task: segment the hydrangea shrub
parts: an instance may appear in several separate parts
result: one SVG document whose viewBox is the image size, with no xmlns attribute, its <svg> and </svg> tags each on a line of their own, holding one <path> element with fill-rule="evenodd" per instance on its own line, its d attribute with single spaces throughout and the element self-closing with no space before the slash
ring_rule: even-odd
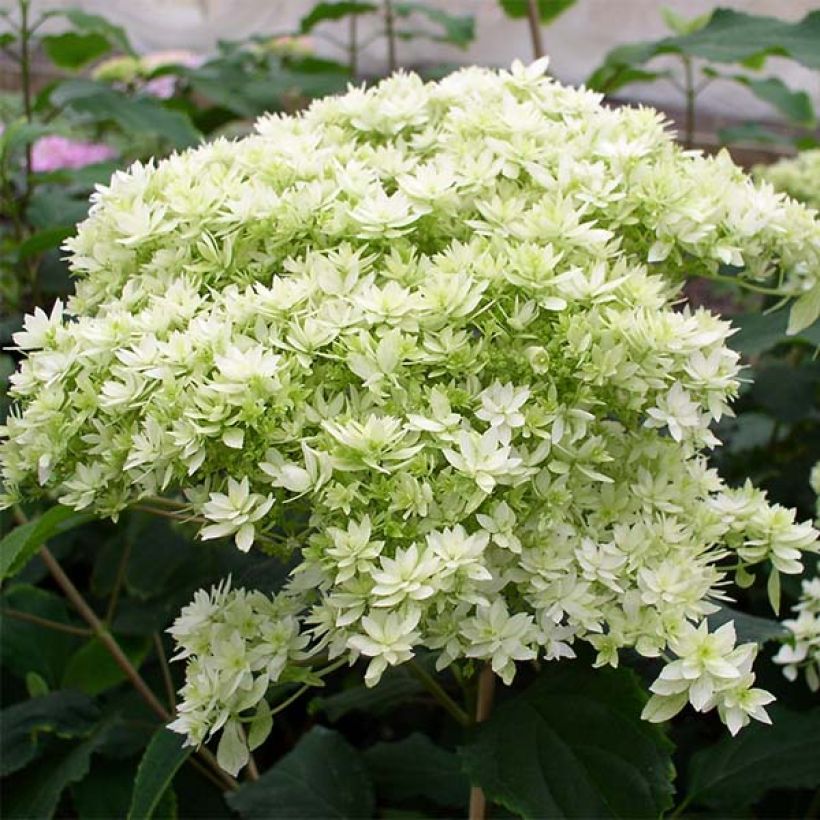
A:
<svg viewBox="0 0 820 820">
<path fill-rule="evenodd" d="M 208 144 L 152 165 L 135 165 L 96 193 L 89 217 L 67 245 L 78 286 L 68 306 L 30 316 L 14 341 L 28 355 L 13 378 L 14 409 L 1 446 L 5 505 L 36 492 L 112 517 L 134 503 L 177 508 L 201 523 L 201 538 L 225 538 L 296 559 L 287 585 L 274 595 L 223 586 L 197 595 L 171 629 L 188 667 L 176 728 L 197 745 L 221 729 L 219 761 L 235 773 L 271 728 L 266 692 L 275 681 L 317 682 L 319 663 L 365 660 L 368 685 L 424 649 L 437 653 L 438 667 L 484 661 L 508 684 L 522 661 L 572 658 L 576 641 L 592 644 L 599 665 L 617 665 L 622 649 L 667 659 L 644 714 L 662 721 L 689 704 L 701 712 L 716 708 L 733 733 L 753 718 L 764 720 L 769 694 L 754 687 L 755 644 L 738 644 L 731 622 L 712 633 L 706 624 L 734 575 L 798 573 L 818 533 L 750 485 L 729 489 L 706 463 L 705 451 L 719 444 L 709 426 L 727 412 L 739 386 L 739 357 L 724 344 L 733 328 L 705 310 L 680 308 L 679 286 L 685 275 L 730 276 L 795 297 L 794 326 L 811 322 L 820 265 L 820 229 L 811 211 L 745 176 L 724 154 L 709 158 L 678 148 L 652 109 L 607 109 L 595 93 L 567 88 L 544 76 L 544 62 L 500 72 L 470 68 L 430 85 L 407 73 L 315 103 L 299 116 L 265 116 L 249 138 Z"/>
<path fill-rule="evenodd" d="M 800 152 L 796 157 L 784 159 L 770 165 L 756 167 L 755 172 L 758 177 L 769 182 L 778 190 L 785 192 L 795 199 L 815 209 L 820 208 L 820 149 L 811 149 Z"/>
</svg>

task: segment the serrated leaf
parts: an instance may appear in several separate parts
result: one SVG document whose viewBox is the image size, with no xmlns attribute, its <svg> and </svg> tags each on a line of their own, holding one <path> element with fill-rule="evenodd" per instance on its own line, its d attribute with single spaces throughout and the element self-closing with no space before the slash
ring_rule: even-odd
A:
<svg viewBox="0 0 820 820">
<path fill-rule="evenodd" d="M 193 747 L 183 745 L 185 738 L 163 727 L 153 737 L 148 745 L 138 768 L 133 790 L 130 808 L 128 812 L 128 820 L 149 820 L 169 787 L 176 772 L 193 751 Z"/>
<path fill-rule="evenodd" d="M 125 678 L 125 674 L 114 660 L 109 652 L 97 638 L 92 638 L 74 653 L 67 664 L 62 683 L 63 687 L 76 689 L 90 695 L 97 695 L 121 683 Z M 124 652 L 135 668 L 139 668 L 147 654 L 151 645 L 149 639 L 129 637 L 119 637 L 117 641 Z"/>
<path fill-rule="evenodd" d="M 39 734 L 63 737 L 84 737 L 91 733 L 99 717 L 99 711 L 90 698 L 78 692 L 70 691 L 58 691 L 15 704 L 0 711 L 0 776 L 4 777 L 26 766 L 38 754 Z"/>
<path fill-rule="evenodd" d="M 742 809 L 753 804 L 768 790 L 778 788 L 815 788 L 820 786 L 820 757 L 817 753 L 817 742 L 820 735 L 820 708 L 804 713 L 790 712 L 778 706 L 769 708 L 772 720 L 771 726 L 755 722 L 741 731 L 736 737 L 726 737 L 716 744 L 695 754 L 691 762 L 686 802 L 731 812 L 733 817 Z"/>
<path fill-rule="evenodd" d="M 630 670 L 594 669 L 575 663 L 550 664 L 530 688 L 502 703 L 487 722 L 478 727 L 469 743 L 460 749 L 464 767 L 473 784 L 481 787 L 488 798 L 527 818 L 556 817 L 658 817 L 671 803 L 673 770 L 669 743 L 658 726 L 641 721 L 640 715 L 647 697 Z"/>
<path fill-rule="evenodd" d="M 38 518 L 15 528 L 0 541 L 0 580 L 17 574 L 28 562 L 43 543 L 54 536 L 78 526 L 91 520 L 92 516 L 82 513 L 78 513 L 70 508 L 58 505 L 51 508 Z"/>
<path fill-rule="evenodd" d="M 399 802 L 418 797 L 425 798 L 440 806 L 466 808 L 470 785 L 462 771 L 457 755 L 436 745 L 429 737 L 420 733 L 414 733 L 401 741 L 375 744 L 364 751 L 363 758 L 380 797 Z"/>
<path fill-rule="evenodd" d="M 346 742 L 340 734 L 317 725 L 301 739 L 294 749 L 260 777 L 257 781 L 246 784 L 227 796 L 227 803 L 244 818 L 282 818 L 306 820 L 310 818 L 360 818 L 373 816 L 374 800 L 371 782 L 358 752 Z"/>
</svg>

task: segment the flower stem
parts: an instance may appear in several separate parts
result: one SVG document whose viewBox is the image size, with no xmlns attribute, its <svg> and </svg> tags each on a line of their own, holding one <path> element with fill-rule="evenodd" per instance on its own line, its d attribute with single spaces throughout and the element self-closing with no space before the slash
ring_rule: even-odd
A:
<svg viewBox="0 0 820 820">
<path fill-rule="evenodd" d="M 69 634 L 84 637 L 88 637 L 93 634 L 89 628 L 77 627 L 37 616 L 27 612 L 3 607 L 0 611 L 1 615 L 47 628 Z"/>
<path fill-rule="evenodd" d="M 532 43 L 534 59 L 539 59 L 544 56 L 544 50 L 541 31 L 541 24 L 537 0 L 527 0 L 527 13 Z"/>
<path fill-rule="evenodd" d="M 488 719 L 491 712 L 495 687 L 495 675 L 490 664 L 486 662 L 479 675 L 475 722 L 480 723 Z M 469 811 L 468 816 L 470 820 L 483 820 L 486 816 L 486 798 L 481 788 L 477 786 L 472 786 L 470 794 Z"/>
<path fill-rule="evenodd" d="M 420 665 L 414 659 L 409 662 L 409 667 L 412 672 L 417 678 L 428 690 L 436 700 L 457 722 L 463 726 L 469 726 L 472 722 L 470 716 L 452 699 L 438 682 Z"/>
</svg>

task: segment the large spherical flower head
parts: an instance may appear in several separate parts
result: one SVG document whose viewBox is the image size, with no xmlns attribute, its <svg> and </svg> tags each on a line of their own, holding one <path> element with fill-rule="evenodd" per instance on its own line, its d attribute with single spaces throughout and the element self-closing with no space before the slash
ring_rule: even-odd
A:
<svg viewBox="0 0 820 820">
<path fill-rule="evenodd" d="M 467 68 L 431 85 L 405 74 L 316 103 L 300 115 L 263 117 L 254 135 L 235 142 L 218 141 L 150 165 L 135 165 L 96 193 L 90 215 L 67 245 L 78 284 L 68 310 L 30 316 L 16 342 L 29 353 L 13 380 L 14 407 L 1 451 L 7 502 L 37 490 L 108 516 L 156 495 L 177 499 L 204 522 L 201 535 L 299 551 L 300 560 L 285 591 L 269 603 L 299 624 L 303 636 L 277 642 L 277 664 L 256 657 L 259 629 L 221 615 L 234 591 L 175 635 L 189 648 L 191 705 L 180 726 L 197 740 L 259 701 L 293 651 L 368 660 L 368 684 L 424 647 L 438 652 L 440 666 L 469 657 L 488 661 L 509 682 L 518 662 L 571 655 L 574 640 L 592 642 L 602 663 L 616 663 L 621 647 L 656 656 L 714 609 L 730 563 L 746 568 L 779 555 L 777 569 L 793 573 L 817 534 L 751 488 L 726 489 L 700 453 L 717 443 L 709 428 L 737 391 L 738 358 L 725 344 L 731 326 L 705 311 L 677 310 L 678 282 L 687 273 L 714 275 L 731 264 L 750 282 L 776 279 L 781 292 L 798 297 L 805 320 L 820 256 L 820 230 L 812 214 L 768 187 L 755 185 L 724 155 L 708 158 L 678 149 L 651 109 L 605 109 L 596 94 L 555 84 L 540 63 L 503 72 Z M 724 633 L 713 649 L 739 670 L 700 682 L 696 708 L 724 707 L 721 692 L 737 704 L 750 655 Z M 678 702 L 698 680 L 686 674 L 671 695 Z M 237 661 L 220 662 L 219 645 Z"/>
</svg>

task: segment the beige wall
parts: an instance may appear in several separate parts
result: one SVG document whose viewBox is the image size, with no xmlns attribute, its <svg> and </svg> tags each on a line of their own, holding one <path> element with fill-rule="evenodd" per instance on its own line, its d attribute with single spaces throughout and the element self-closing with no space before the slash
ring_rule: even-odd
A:
<svg viewBox="0 0 820 820">
<path fill-rule="evenodd" d="M 202 51 L 212 50 L 218 38 L 239 39 L 250 35 L 292 31 L 314 3 L 304 0 L 39 0 L 39 7 L 76 6 L 105 15 L 125 27 L 140 52 L 184 47 Z M 551 69 L 562 81 L 581 83 L 608 50 L 620 43 L 663 36 L 665 31 L 659 10 L 664 4 L 692 17 L 719 4 L 750 12 L 796 19 L 819 6 L 817 0 L 663 0 L 579 0 L 576 6 L 543 32 L 545 47 L 552 59 Z M 422 41 L 399 44 L 399 62 L 414 64 L 444 61 L 507 65 L 515 58 L 529 59 L 532 53 L 526 22 L 507 19 L 496 0 L 427 0 L 452 13 L 474 13 L 477 18 L 477 39 L 467 52 Z M 716 83 L 703 94 L 703 108 L 729 117 L 770 118 L 772 110 L 735 85 Z M 783 60 L 771 60 L 766 69 L 775 71 L 790 85 L 808 90 L 820 109 L 820 73 L 809 71 Z M 629 88 L 628 96 L 662 105 L 675 105 L 680 97 L 667 83 Z M 363 71 L 380 72 L 385 68 L 384 43 L 376 41 L 362 58 Z M 346 34 L 346 23 L 325 25 L 323 31 L 343 38 Z M 317 36 L 315 43 L 319 51 L 331 57 L 334 48 Z M 0 0 L 0 7 L 13 7 L 16 0 Z"/>
</svg>

